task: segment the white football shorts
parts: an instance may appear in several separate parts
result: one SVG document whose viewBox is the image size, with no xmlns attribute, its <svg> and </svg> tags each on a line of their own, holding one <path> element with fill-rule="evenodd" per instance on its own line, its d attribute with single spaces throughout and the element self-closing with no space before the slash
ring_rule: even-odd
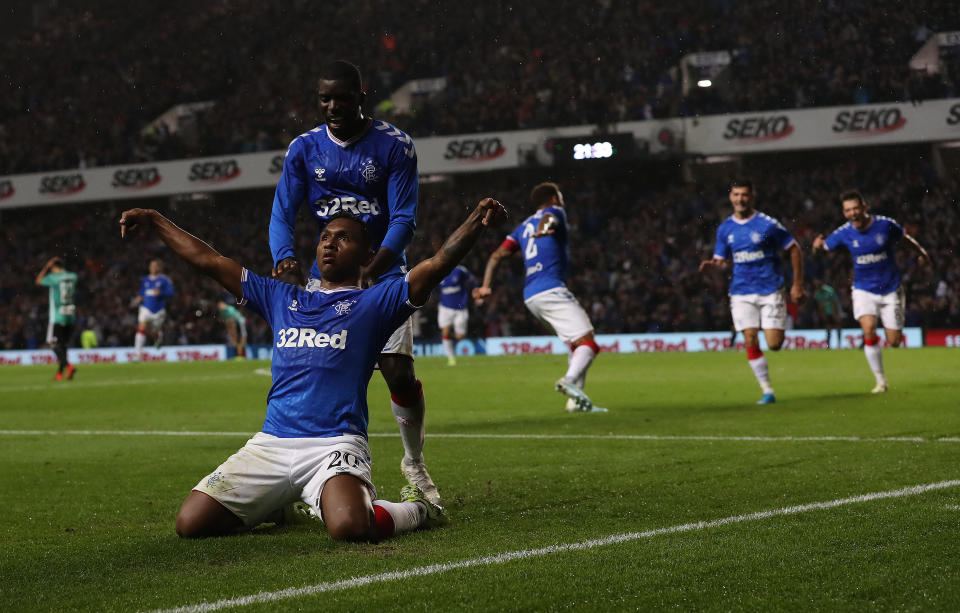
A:
<svg viewBox="0 0 960 613">
<path fill-rule="evenodd" d="M 524 301 L 530 312 L 552 329 L 561 340 L 569 344 L 585 336 L 594 330 L 588 316 L 575 297 L 566 287 L 559 287 L 541 292 Z"/>
<path fill-rule="evenodd" d="M 166 317 L 166 312 L 164 308 L 155 313 L 141 305 L 138 312 L 138 323 L 143 325 L 139 326 L 155 332 L 157 331 L 161 331 Z"/>
<path fill-rule="evenodd" d="M 869 315 L 879 317 L 883 328 L 890 329 L 902 330 L 905 323 L 905 296 L 902 286 L 895 291 L 882 295 L 855 288 L 852 289 L 852 301 L 854 318 L 859 321 L 862 316 Z"/>
<path fill-rule="evenodd" d="M 259 432 L 214 471 L 202 479 L 193 489 L 211 496 L 242 520 L 246 527 L 251 528 L 259 524 L 272 512 L 291 503 L 301 500 L 311 506 L 319 517 L 321 512 L 320 499 L 324 484 L 332 477 L 343 474 L 353 475 L 361 480 L 370 492 L 371 500 L 376 499 L 376 490 L 371 479 L 371 459 L 367 441 L 361 436 L 350 435 L 320 438 L 282 438 Z"/>
<path fill-rule="evenodd" d="M 452 326 L 457 336 L 466 336 L 467 328 L 469 314 L 468 309 L 455 309 L 442 305 L 438 305 L 438 325 L 441 329 Z"/>
<path fill-rule="evenodd" d="M 767 295 L 754 294 L 730 295 L 730 303 L 733 322 L 736 331 L 742 331 L 746 329 L 771 329 L 784 330 L 786 326 L 787 313 L 785 292 L 781 290 Z"/>
</svg>

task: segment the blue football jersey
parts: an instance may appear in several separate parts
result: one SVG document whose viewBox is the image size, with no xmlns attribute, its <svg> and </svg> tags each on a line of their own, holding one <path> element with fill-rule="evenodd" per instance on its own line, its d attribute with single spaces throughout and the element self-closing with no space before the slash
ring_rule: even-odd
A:
<svg viewBox="0 0 960 613">
<path fill-rule="evenodd" d="M 781 266 L 779 250 L 789 249 L 794 243 L 794 238 L 779 221 L 763 213 L 757 211 L 749 219 L 741 221 L 731 215 L 721 223 L 718 229 L 714 253 L 714 257 L 733 261 L 733 272 L 729 290 L 730 295 L 758 294 L 765 295 L 773 293 L 780 289 L 784 282 Z"/>
<path fill-rule="evenodd" d="M 363 290 L 356 288 L 310 292 L 280 281 L 261 277 L 245 269 L 242 273 L 242 304 L 246 304 L 264 317 L 275 334 L 271 367 L 273 383 L 268 394 L 263 432 L 279 437 L 328 437 L 350 434 L 366 436 L 368 421 L 366 397 L 368 383 L 384 344 L 396 329 L 415 309 L 408 301 L 409 286 L 404 277 L 396 277 Z"/>
<path fill-rule="evenodd" d="M 521 223 L 506 239 L 504 245 L 514 250 L 519 249 L 523 256 L 525 272 L 524 300 L 537 294 L 558 287 L 564 287 L 566 282 L 569 260 L 567 221 L 564 209 L 560 207 L 549 206 L 539 210 Z M 558 221 L 553 234 L 537 238 L 533 237 L 543 216 L 549 213 L 553 214 Z"/>
<path fill-rule="evenodd" d="M 287 150 L 282 172 L 275 194 L 269 229 L 269 241 L 274 263 L 288 257 L 294 257 L 294 224 L 300 207 L 307 202 L 321 229 L 336 212 L 347 212 L 359 218 L 368 226 L 374 251 L 384 245 L 397 255 L 397 262 L 382 278 L 400 275 L 405 261 L 404 251 L 415 230 L 418 195 L 417 155 L 411 138 L 387 122 L 373 121 L 368 128 L 349 141 L 341 141 L 331 134 L 324 124 L 295 138 Z M 320 275 L 314 260 L 310 275 L 318 279 Z"/>
<path fill-rule="evenodd" d="M 438 287 L 440 292 L 440 304 L 448 308 L 461 310 L 467 308 L 469 302 L 471 290 L 478 285 L 476 278 L 462 265 L 458 265 L 449 275 L 442 280 Z"/>
<path fill-rule="evenodd" d="M 139 294 L 142 298 L 142 305 L 152 313 L 156 313 L 165 308 L 166 301 L 172 297 L 174 293 L 173 284 L 166 275 L 148 276 L 142 278 Z"/>
<path fill-rule="evenodd" d="M 848 222 L 836 229 L 826 240 L 826 248 L 830 251 L 842 246 L 850 251 L 854 264 L 854 288 L 882 295 L 896 291 L 900 284 L 900 274 L 895 260 L 894 245 L 904 234 L 903 228 L 893 219 L 879 215 L 873 215 L 871 224 L 862 232 Z"/>
</svg>

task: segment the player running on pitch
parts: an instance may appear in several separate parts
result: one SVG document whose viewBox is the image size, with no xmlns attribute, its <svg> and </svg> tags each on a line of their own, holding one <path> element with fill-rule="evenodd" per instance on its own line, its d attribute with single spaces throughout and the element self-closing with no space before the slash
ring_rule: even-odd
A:
<svg viewBox="0 0 960 613">
<path fill-rule="evenodd" d="M 565 285 L 569 261 L 568 230 L 563 196 L 556 183 L 542 183 L 532 188 L 531 199 L 538 208 L 535 213 L 526 219 L 510 234 L 488 259 L 482 284 L 472 292 L 479 304 L 492 293 L 491 286 L 495 271 L 501 259 L 518 252 L 522 254 L 526 272 L 524 290 L 524 302 L 530 312 L 551 329 L 571 348 L 567 373 L 555 383 L 555 389 L 569 396 L 566 411 L 606 412 L 603 408 L 595 407 L 584 391 L 587 371 L 600 350 L 595 341 L 593 327 L 586 312 Z"/>
<path fill-rule="evenodd" d="M 162 344 L 163 328 L 166 318 L 166 303 L 174 294 L 174 287 L 170 279 L 163 272 L 162 262 L 156 258 L 149 262 L 148 275 L 143 277 L 138 295 L 134 298 L 134 303 L 138 307 L 138 327 L 135 339 L 135 349 L 138 360 L 143 358 L 143 348 L 149 333 L 154 336 L 155 346 L 159 348 Z"/>
<path fill-rule="evenodd" d="M 901 345 L 904 317 L 905 297 L 895 259 L 894 244 L 903 239 L 918 252 L 921 265 L 931 261 L 926 250 L 893 219 L 880 215 L 869 215 L 867 202 L 859 191 L 849 190 L 841 194 L 843 213 L 848 222 L 838 228 L 825 239 L 822 234 L 817 236 L 812 245 L 814 252 L 821 249 L 831 251 L 843 246 L 849 251 L 853 259 L 854 278 L 852 292 L 853 314 L 862 327 L 865 357 L 877 383 L 871 393 L 882 393 L 888 390 L 882 359 L 882 350 L 877 333 L 878 320 L 882 323 L 888 344 L 893 347 Z"/>
<path fill-rule="evenodd" d="M 75 300 L 78 276 L 77 274 L 66 270 L 63 260 L 58 257 L 52 257 L 44 266 L 35 279 L 36 286 L 49 287 L 49 321 L 46 341 L 51 344 L 58 361 L 58 369 L 54 380 L 72 379 L 76 371 L 76 367 L 69 363 L 67 346 L 73 334 L 76 318 Z"/>
<path fill-rule="evenodd" d="M 763 392 L 762 398 L 756 404 L 770 404 L 776 402 L 775 393 L 769 375 L 768 364 L 759 344 L 759 329 L 763 329 L 768 347 L 773 351 L 779 350 L 783 344 L 786 321 L 786 296 L 783 289 L 784 278 L 780 270 L 780 250 L 789 251 L 794 280 L 789 293 L 796 304 L 802 304 L 805 294 L 803 283 L 803 259 L 801 251 L 793 237 L 779 221 L 754 209 L 755 190 L 751 181 L 735 180 L 730 184 L 729 199 L 735 212 L 722 222 L 718 228 L 713 258 L 699 263 L 700 272 L 717 269 L 725 270 L 733 260 L 733 273 L 729 288 L 731 311 L 735 329 L 743 334 L 749 364 Z"/>
<path fill-rule="evenodd" d="M 124 212 L 120 220 L 123 237 L 139 226 L 152 227 L 163 241 L 184 260 L 213 279 L 265 318 L 276 335 L 264 428 L 192 490 L 180 508 L 175 527 L 181 537 L 202 537 L 227 534 L 250 528 L 277 515 L 279 510 L 301 499 L 324 522 L 332 539 L 375 541 L 403 532 L 446 521 L 441 508 L 428 500 L 417 485 L 404 486 L 399 504 L 378 500 L 371 478 L 366 389 L 385 340 L 429 297 L 431 292 L 467 253 L 487 226 L 506 217 L 506 211 L 494 200 L 486 198 L 476 208 L 436 254 L 401 276 L 394 276 L 365 290 L 360 287 L 362 268 L 373 260 L 375 245 L 362 221 L 348 214 L 334 215 L 321 232 L 315 258 L 323 279 L 315 293 L 275 279 L 262 278 L 220 254 L 155 211 L 135 209 Z"/>
<path fill-rule="evenodd" d="M 309 282 L 303 277 L 294 252 L 294 225 L 300 206 L 308 204 L 320 227 L 339 211 L 358 216 L 368 227 L 376 255 L 361 271 L 361 286 L 402 276 L 405 270 L 405 249 L 414 234 L 418 195 L 417 155 L 411 139 L 392 125 L 363 116 L 362 107 L 365 96 L 358 67 L 343 61 L 335 61 L 322 70 L 318 85 L 319 107 L 326 123 L 298 136 L 289 146 L 275 195 L 269 229 L 269 240 L 275 268 L 274 278 L 292 275 L 311 292 L 319 287 L 321 275 L 316 265 L 311 268 Z M 421 382 L 417 379 L 414 367 L 412 321 L 403 324 L 385 344 L 378 363 L 391 394 L 391 407 L 399 428 L 404 450 L 400 468 L 408 482 L 419 486 L 434 503 L 440 501 L 439 493 L 426 468 L 423 457 L 425 405 Z"/>
<path fill-rule="evenodd" d="M 469 301 L 472 289 L 478 285 L 476 278 L 462 265 L 458 265 L 439 285 L 440 299 L 437 311 L 438 326 L 441 330 L 442 344 L 450 366 L 456 365 L 454 339 L 461 340 L 466 336 L 469 317 Z"/>
</svg>

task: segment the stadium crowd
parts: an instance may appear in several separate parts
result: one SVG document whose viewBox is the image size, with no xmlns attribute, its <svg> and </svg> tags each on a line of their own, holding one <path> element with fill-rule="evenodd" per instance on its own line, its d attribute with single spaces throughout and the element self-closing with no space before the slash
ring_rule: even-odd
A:
<svg viewBox="0 0 960 613">
<path fill-rule="evenodd" d="M 910 100 L 958 95 L 960 64 L 955 47 L 945 54 L 943 71 L 933 75 L 910 71 L 908 61 L 934 32 L 960 30 L 960 8 L 951 0 L 924 0 L 876 5 L 855 0 L 796 0 L 790 3 L 681 0 L 665 3 L 620 0 L 457 3 L 433 0 L 399 0 L 391 3 L 235 2 L 156 2 L 105 0 L 92 7 L 84 3 L 54 2 L 36 25 L 0 42 L 6 94 L 0 98 L 0 175 L 280 148 L 317 120 L 313 67 L 331 55 L 348 56 L 365 70 L 369 93 L 368 106 L 415 136 L 565 125 L 595 124 L 673 115 Z M 718 87 L 683 95 L 676 66 L 687 53 L 729 50 L 733 62 Z M 433 97 L 418 97 L 409 109 L 380 104 L 409 79 L 445 77 L 447 86 Z M 168 123 L 154 120 L 174 106 L 203 102 L 215 104 Z"/>
<path fill-rule="evenodd" d="M 46 329 L 46 290 L 33 285 L 33 277 L 49 257 L 61 254 L 80 276 L 78 295 L 79 329 L 95 329 L 102 345 L 131 346 L 137 315 L 131 303 L 151 257 L 162 258 L 175 285 L 166 337 L 169 344 L 224 342 L 225 332 L 214 307 L 221 296 L 215 285 L 186 270 L 158 241 L 122 244 L 117 226 L 120 210 L 134 206 L 155 206 L 190 231 L 258 273 L 267 274 L 272 266 L 266 240 L 272 192 L 264 190 L 219 194 L 199 200 L 152 201 L 48 207 L 0 211 L 0 349 L 42 347 Z M 571 227 L 571 290 L 583 303 L 599 333 L 730 330 L 726 280 L 722 275 L 697 273 L 698 263 L 712 253 L 716 227 L 731 212 L 724 185 L 716 182 L 686 183 L 680 180 L 651 180 L 642 166 L 613 174 L 586 172 L 554 177 L 565 192 Z M 849 185 L 861 188 L 875 213 L 894 217 L 929 250 L 934 267 L 919 269 L 914 261 L 900 257 L 908 299 L 908 326 L 946 327 L 960 321 L 960 211 L 957 185 L 943 183 L 918 150 L 880 149 L 855 159 L 847 152 L 826 152 L 814 158 L 800 154 L 748 158 L 745 172 L 757 181 L 758 209 L 780 219 L 800 242 L 806 256 L 807 280 L 822 279 L 838 290 L 846 312 L 844 326 L 853 326 L 849 293 L 851 266 L 845 251 L 812 258 L 809 247 L 817 233 L 828 233 L 844 222 L 836 196 Z M 414 264 L 430 254 L 461 212 L 483 195 L 495 194 L 511 210 L 510 226 L 488 233 L 464 264 L 479 277 L 486 259 L 511 228 L 534 210 L 527 200 L 530 187 L 544 178 L 542 173 L 526 170 L 503 174 L 462 176 L 445 183 L 423 185 L 417 231 L 407 259 Z M 522 305 L 523 268 L 516 259 L 500 266 L 493 296 L 483 308 L 472 308 L 470 336 L 501 336 L 545 333 Z M 305 215 L 298 223 L 297 250 L 303 263 L 313 259 L 317 232 L 313 220 Z M 820 327 L 813 299 L 793 310 L 796 328 Z M 249 317 L 250 344 L 270 344 L 272 336 L 262 319 Z M 420 338 L 436 338 L 434 304 L 424 310 Z"/>
</svg>

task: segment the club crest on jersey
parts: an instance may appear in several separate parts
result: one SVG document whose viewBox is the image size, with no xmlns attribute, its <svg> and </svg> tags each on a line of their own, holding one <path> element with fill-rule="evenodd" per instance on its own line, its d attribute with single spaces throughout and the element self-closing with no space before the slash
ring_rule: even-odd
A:
<svg viewBox="0 0 960 613">
<path fill-rule="evenodd" d="M 340 316 L 347 314 L 350 310 L 353 305 L 358 301 L 354 300 L 341 300 L 334 304 L 334 309 L 337 315 Z"/>
<path fill-rule="evenodd" d="M 297 299 L 293 299 L 290 305 L 287 307 L 289 310 L 297 312 L 299 307 Z"/>
<path fill-rule="evenodd" d="M 315 175 L 315 179 L 318 183 L 321 182 L 325 182 L 326 180 L 324 176 L 326 169 L 324 168 L 314 168 Z"/>
<path fill-rule="evenodd" d="M 364 180 L 368 183 L 375 183 L 379 178 L 379 170 L 372 159 L 369 159 L 362 163 L 360 173 Z"/>
<path fill-rule="evenodd" d="M 876 243 L 879 245 L 883 245 L 885 241 L 885 237 L 881 234 L 877 234 L 875 237 Z"/>
<path fill-rule="evenodd" d="M 758 232 L 754 231 L 750 233 L 750 237 L 753 243 L 757 244 L 761 242 L 761 236 Z"/>
<path fill-rule="evenodd" d="M 853 242 L 853 247 L 858 248 L 859 248 L 859 241 L 856 239 L 854 239 Z"/>
<path fill-rule="evenodd" d="M 732 234 L 728 234 L 727 241 L 729 244 L 733 244 L 734 242 L 734 235 Z"/>
</svg>

